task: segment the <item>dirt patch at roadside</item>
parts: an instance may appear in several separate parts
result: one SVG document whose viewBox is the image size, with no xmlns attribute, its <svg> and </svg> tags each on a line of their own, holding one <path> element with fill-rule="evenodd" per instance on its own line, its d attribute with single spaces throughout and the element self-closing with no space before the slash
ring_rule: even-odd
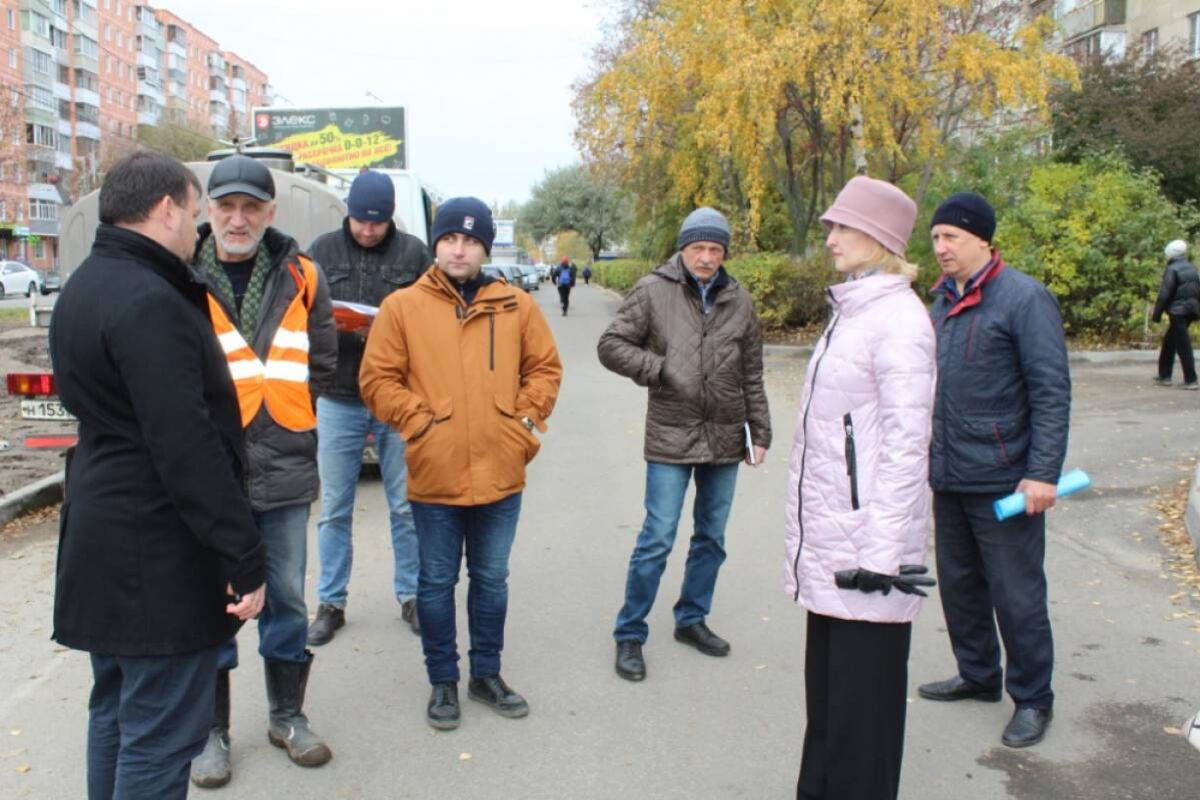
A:
<svg viewBox="0 0 1200 800">
<path fill-rule="evenodd" d="M 10 493 L 24 486 L 61 470 L 63 465 L 62 451 L 30 449 L 25 446 L 25 439 L 30 436 L 43 435 L 66 435 L 74 432 L 74 424 L 54 421 L 27 421 L 20 418 L 20 397 L 9 396 L 5 390 L 0 396 L 0 496 Z M 44 372 L 50 369 L 46 328 L 30 328 L 26 319 L 14 319 L 15 315 L 0 316 L 0 378 L 11 372 Z"/>
</svg>

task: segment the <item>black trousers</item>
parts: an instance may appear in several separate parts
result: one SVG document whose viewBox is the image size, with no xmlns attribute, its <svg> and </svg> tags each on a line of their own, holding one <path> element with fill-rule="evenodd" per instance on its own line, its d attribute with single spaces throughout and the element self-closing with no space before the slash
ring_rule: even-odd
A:
<svg viewBox="0 0 1200 800">
<path fill-rule="evenodd" d="M 935 545 L 940 597 L 960 677 L 982 686 L 999 687 L 1003 674 L 1005 687 L 1018 707 L 1052 708 L 1054 697 L 1051 687 L 1053 644 L 1047 604 L 1047 585 L 1044 567 L 1045 543 L 1045 514 L 1019 516 L 997 522 L 991 505 L 1000 495 L 947 492 L 934 492 Z M 1001 666 L 997 622 L 1007 658 L 1006 675 Z"/>
<path fill-rule="evenodd" d="M 569 299 L 572 287 L 568 286 L 559 286 L 558 291 L 560 298 L 560 303 L 564 312 L 568 311 L 569 303 Z"/>
<path fill-rule="evenodd" d="M 893 800 L 898 796 L 907 705 L 907 668 L 911 639 L 911 623 L 891 624 L 841 620 L 808 612 L 805 672 L 807 721 L 797 792 L 797 800 Z"/>
<path fill-rule="evenodd" d="M 1184 381 L 1191 384 L 1197 381 L 1193 350 L 1188 331 L 1191 322 L 1189 318 L 1168 315 L 1169 325 L 1164 335 L 1160 351 L 1158 371 L 1160 377 L 1166 379 L 1172 376 L 1175 356 L 1178 355 L 1182 369 Z"/>
</svg>

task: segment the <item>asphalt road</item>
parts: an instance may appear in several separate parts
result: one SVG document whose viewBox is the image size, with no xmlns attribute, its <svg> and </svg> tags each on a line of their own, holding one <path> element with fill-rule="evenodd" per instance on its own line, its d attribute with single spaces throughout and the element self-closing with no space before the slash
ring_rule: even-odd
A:
<svg viewBox="0 0 1200 800">
<path fill-rule="evenodd" d="M 8 295 L 0 299 L 0 309 L 28 309 L 30 300 L 23 294 L 18 295 Z M 35 294 L 35 298 L 39 307 L 52 307 L 57 299 L 58 292 L 52 292 L 48 295 Z"/>
<path fill-rule="evenodd" d="M 721 574 L 710 625 L 734 645 L 729 658 L 713 660 L 671 640 L 671 606 L 681 578 L 683 543 L 676 546 L 651 623 L 647 681 L 632 685 L 614 675 L 611 626 L 621 598 L 626 563 L 642 518 L 644 391 L 600 368 L 593 347 L 617 303 L 609 293 L 579 286 L 569 318 L 558 315 L 554 290 L 537 292 L 563 353 L 566 381 L 542 449 L 532 468 L 513 556 L 504 676 L 531 701 L 527 719 L 506 720 L 464 697 L 463 726 L 451 733 L 434 733 L 423 720 L 428 691 L 418 641 L 402 624 L 391 591 L 386 509 L 377 479 L 360 484 L 356 561 L 346 628 L 316 654 L 306 711 L 336 752 L 331 764 L 311 772 L 292 765 L 266 741 L 263 678 L 252 627 L 241 632 L 242 663 L 233 680 L 233 784 L 211 796 L 238 798 L 755 798 L 792 798 L 803 727 L 803 613 L 780 590 L 786 461 L 805 360 L 772 355 L 767 374 L 777 441 L 762 467 L 742 470 L 728 536 L 729 558 Z M 1089 470 L 1097 490 L 1067 501 L 1049 517 L 1048 564 L 1057 653 L 1057 714 L 1046 742 L 1018 752 L 998 744 L 1011 704 L 938 704 L 916 699 L 915 683 L 950 676 L 953 664 L 936 598 L 928 602 L 914 629 L 906 755 L 901 796 L 909 800 L 1123 798 L 1190 799 L 1200 794 L 1200 756 L 1173 732 L 1200 702 L 1200 629 L 1164 564 L 1153 499 L 1191 474 L 1200 419 L 1197 394 L 1151 387 L 1149 366 L 1078 366 L 1074 372 L 1076 397 L 1069 464 Z M 89 668 L 86 655 L 62 650 L 49 641 L 55 539 L 48 523 L 0 545 L 0 798 L 82 797 Z M 317 569 L 315 544 L 309 550 L 310 599 Z M 460 591 L 460 643 L 467 647 Z"/>
</svg>

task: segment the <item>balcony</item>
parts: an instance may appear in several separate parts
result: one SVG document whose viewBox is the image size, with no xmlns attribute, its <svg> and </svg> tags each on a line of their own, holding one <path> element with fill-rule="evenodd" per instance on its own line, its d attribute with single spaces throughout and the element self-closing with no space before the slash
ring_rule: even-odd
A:
<svg viewBox="0 0 1200 800">
<path fill-rule="evenodd" d="M 156 111 L 139 111 L 137 117 L 139 125 L 153 126 L 158 124 L 160 117 L 160 112 Z"/>
<path fill-rule="evenodd" d="M 187 56 L 187 50 L 185 45 L 173 40 L 168 43 L 167 48 L 167 52 L 186 60 Z"/>
<path fill-rule="evenodd" d="M 77 122 L 76 127 L 76 134 L 78 138 L 92 139 L 99 141 L 101 137 L 99 125 L 85 122 Z"/>
<path fill-rule="evenodd" d="M 147 97 L 151 98 L 159 105 L 164 104 L 164 96 L 161 88 L 155 84 L 145 81 L 139 81 L 137 93 L 139 97 Z"/>
<path fill-rule="evenodd" d="M 1126 22 L 1126 10 L 1127 0 L 1093 0 L 1072 10 L 1062 17 L 1061 24 L 1064 39 L 1068 41 L 1098 28 L 1122 25 Z"/>
<path fill-rule="evenodd" d="M 247 90 L 247 84 L 244 78 L 235 77 L 231 79 L 231 85 L 234 90 L 245 91 Z"/>
<path fill-rule="evenodd" d="M 27 226 L 31 235 L 36 235 L 42 237 L 59 237 L 59 220 L 27 219 Z M 61 197 L 56 202 L 61 202 Z"/>
<path fill-rule="evenodd" d="M 98 91 L 93 91 L 77 86 L 75 92 L 75 102 L 86 104 L 98 108 L 100 105 L 100 95 Z"/>
<path fill-rule="evenodd" d="M 59 150 L 55 152 L 55 164 L 58 169 L 63 170 L 69 170 L 73 169 L 73 166 L 70 153 Z"/>
<path fill-rule="evenodd" d="M 156 70 L 159 68 L 159 59 L 153 54 L 139 51 L 137 55 L 137 65 L 146 68 Z"/>
<path fill-rule="evenodd" d="M 30 182 L 27 189 L 27 199 L 41 200 L 56 203 L 61 202 L 61 196 L 56 186 L 48 183 Z"/>
<path fill-rule="evenodd" d="M 226 93 L 220 90 L 214 89 L 209 91 L 210 104 L 218 104 L 228 111 L 229 103 Z"/>
<path fill-rule="evenodd" d="M 28 144 L 27 142 L 25 149 L 26 160 L 30 163 L 30 172 L 40 171 L 45 168 L 55 166 L 57 150 L 53 147 L 44 145 Z"/>
</svg>

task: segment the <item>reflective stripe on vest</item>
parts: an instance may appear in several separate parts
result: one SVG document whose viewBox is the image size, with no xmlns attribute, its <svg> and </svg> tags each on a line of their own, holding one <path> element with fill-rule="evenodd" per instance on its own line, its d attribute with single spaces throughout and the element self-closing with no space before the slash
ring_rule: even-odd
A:
<svg viewBox="0 0 1200 800">
<path fill-rule="evenodd" d="M 305 431 L 315 429 L 316 421 L 309 389 L 309 350 L 308 321 L 317 279 L 316 269 L 310 260 L 301 255 L 299 259 L 303 277 L 291 262 L 287 265 L 296 284 L 297 291 L 273 336 L 265 363 L 260 359 L 232 322 L 213 293 L 208 292 L 208 303 L 214 328 L 226 357 L 238 397 L 243 427 L 247 427 L 265 403 L 270 417 L 282 427 L 295 431 Z"/>
</svg>

